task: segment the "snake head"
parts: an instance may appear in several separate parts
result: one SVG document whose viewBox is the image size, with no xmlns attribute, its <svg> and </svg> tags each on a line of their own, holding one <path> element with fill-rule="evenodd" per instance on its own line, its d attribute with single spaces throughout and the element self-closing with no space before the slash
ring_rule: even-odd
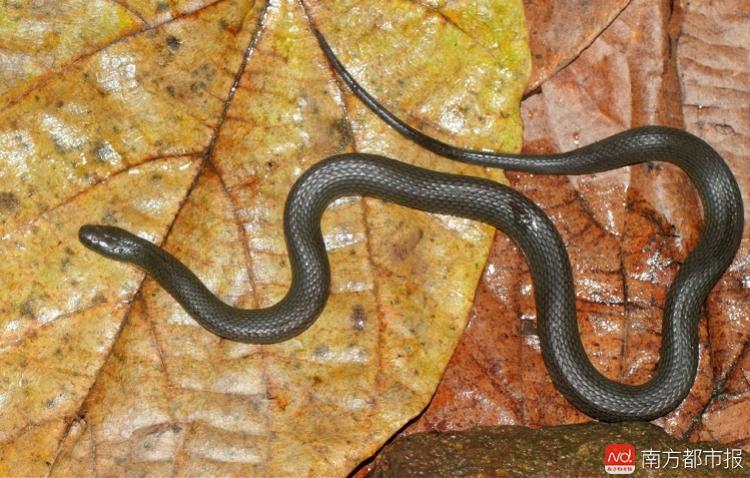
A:
<svg viewBox="0 0 750 478">
<path fill-rule="evenodd" d="M 98 225 L 83 225 L 79 231 L 79 239 L 84 246 L 106 257 L 121 261 L 131 261 L 136 255 L 141 248 L 141 245 L 144 240 L 125 230 L 114 226 Z"/>
</svg>

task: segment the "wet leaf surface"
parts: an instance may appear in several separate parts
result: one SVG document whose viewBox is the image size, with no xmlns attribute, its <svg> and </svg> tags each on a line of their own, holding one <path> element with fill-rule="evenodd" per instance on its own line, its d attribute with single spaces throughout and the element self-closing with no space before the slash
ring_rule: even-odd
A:
<svg viewBox="0 0 750 478">
<path fill-rule="evenodd" d="M 102 49 L 131 35 L 150 30 L 175 18 L 196 12 L 215 2 L 206 0 L 189 1 L 173 0 L 138 0 L 132 1 L 98 0 L 91 2 L 80 0 L 70 0 L 63 2 L 44 0 L 29 2 L 10 0 L 0 5 L 0 78 L 0 107 L 20 101 L 25 96 L 53 78 L 73 62 L 80 61 Z"/>
<path fill-rule="evenodd" d="M 224 300 L 245 307 L 266 307 L 284 295 L 290 278 L 281 224 L 284 199 L 294 180 L 309 166 L 332 154 L 349 151 L 376 152 L 434 169 L 503 179 L 501 172 L 451 164 L 412 145 L 385 126 L 352 96 L 334 76 L 311 33 L 310 22 L 315 22 L 367 86 L 405 111 L 420 111 L 411 120 L 451 135 L 459 130 L 464 143 L 518 151 L 521 138 L 519 102 L 530 69 L 519 1 L 495 1 L 504 28 L 494 32 L 460 28 L 471 23 L 470 9 L 457 24 L 432 8 L 412 2 L 257 2 L 224 0 L 215 2 L 101 2 L 117 27 L 107 34 L 90 26 L 80 35 L 51 20 L 53 15 L 83 22 L 73 2 L 63 16 L 60 5 L 38 1 L 38 13 L 6 1 L 19 22 L 1 25 L 3 37 L 15 37 L 14 52 L 38 52 L 33 39 L 23 40 L 26 18 L 47 16 L 34 25 L 56 39 L 35 62 L 37 69 L 6 67 L 0 122 L 0 225 L 5 259 L 0 273 L 10 294 L 1 296 L 3 412 L 0 422 L 0 475 L 191 475 L 326 476 L 346 474 L 427 404 L 463 329 L 493 235 L 491 228 L 460 219 L 422 214 L 374 200 L 354 198 L 337 201 L 324 216 L 323 231 L 333 268 L 332 294 L 323 316 L 307 333 L 282 344 L 264 347 L 224 342 L 199 327 L 159 286 L 135 269 L 97 256 L 78 245 L 77 228 L 88 222 L 117 224 L 160 243 L 190 266 Z M 397 38 L 418 52 L 410 62 L 391 51 Z M 493 50 L 481 45 L 493 34 L 504 35 Z M 408 66 L 412 85 L 395 81 Z M 361 32 L 357 39 L 342 37 L 342 32 Z M 450 71 L 453 83 L 444 82 L 443 72 Z M 428 35 L 415 27 L 428 24 Z"/>
<path fill-rule="evenodd" d="M 487 174 L 428 154 L 394 134 L 355 99 L 329 69 L 308 27 L 314 21 L 358 80 L 389 108 L 421 130 L 457 145 L 514 151 L 520 149 L 519 104 L 529 64 L 518 2 L 422 1 L 356 2 L 134 1 L 98 1 L 95 16 L 84 2 L 7 2 L 0 7 L 0 222 L 5 294 L 0 297 L 1 374 L 0 474 L 70 475 L 343 475 L 369 456 L 427 404 L 449 358 L 450 362 L 427 410 L 404 431 L 462 429 L 481 424 L 550 425 L 588 421 L 552 387 L 539 353 L 531 286 L 523 257 L 501 233 L 490 248 L 491 230 L 467 221 L 423 215 L 368 199 L 339 200 L 325 215 L 323 228 L 333 267 L 333 293 L 326 313 L 306 335 L 277 346 L 249 346 L 222 341 L 201 329 L 153 282 L 134 269 L 99 258 L 77 245 L 76 228 L 86 222 L 116 223 L 166 245 L 227 301 L 247 307 L 269 306 L 284 294 L 290 276 L 280 227 L 283 201 L 292 182 L 306 167 L 333 153 L 352 151 L 381 153 L 438 170 Z M 534 69 L 521 110 L 526 153 L 568 150 L 635 125 L 656 123 L 684 127 L 712 143 L 731 164 L 748 202 L 748 14 L 743 2 L 584 1 L 524 2 Z M 547 210 L 563 236 L 574 264 L 580 326 L 585 346 L 596 366 L 608 376 L 633 384 L 647 380 L 657 362 L 662 305 L 667 286 L 700 232 L 700 206 L 689 182 L 675 167 L 656 165 L 575 178 L 507 174 L 511 183 Z M 677 437 L 715 441 L 748 449 L 750 378 L 747 236 L 736 262 L 710 297 L 702 326 L 699 376 L 689 396 L 675 412 L 655 422 Z M 452 357 L 469 309 L 470 321 Z"/>
<path fill-rule="evenodd" d="M 748 223 L 748 205 L 750 201 L 750 170 L 747 163 L 750 158 L 750 111 L 747 107 L 750 100 L 750 53 L 748 42 L 750 35 L 750 6 L 745 2 L 727 2 L 712 6 L 690 1 L 684 5 L 684 19 L 679 33 L 677 59 L 680 69 L 684 95 L 683 111 L 687 128 L 716 147 L 734 171 L 740 185 L 745 205 L 745 222 Z M 744 425 L 750 421 L 750 290 L 750 237 L 746 226 L 740 251 L 729 271 L 718 285 L 707 304 L 710 318 L 713 370 L 716 381 L 713 394 L 704 411 L 691 429 L 691 437 L 713 439 L 750 449 L 750 434 Z"/>
<path fill-rule="evenodd" d="M 543 84 L 540 92 L 523 101 L 524 151 L 532 153 L 568 150 L 639 124 L 662 124 L 684 127 L 712 143 L 730 163 L 746 195 L 747 186 L 746 153 L 747 109 L 740 106 L 743 92 L 747 52 L 742 46 L 750 27 L 737 5 L 714 9 L 689 4 L 685 11 L 670 9 L 670 2 L 635 1 L 572 63 Z M 642 383 L 649 378 L 658 360 L 663 297 L 677 268 L 698 237 L 701 221 L 699 202 L 686 176 L 669 165 L 644 165 L 594 176 L 561 178 L 506 173 L 513 184 L 545 209 L 564 237 L 574 268 L 579 319 L 584 344 L 596 367 L 609 377 L 629 383 Z M 511 242 L 499 233 L 476 295 L 471 320 L 430 406 L 405 432 L 460 429 L 482 424 L 520 424 L 534 427 L 588 421 L 553 388 L 543 366 L 536 331 L 532 291 L 525 261 Z M 748 391 L 747 320 L 750 295 L 745 287 L 747 247 L 744 243 L 731 269 L 711 295 L 700 333 L 701 350 L 698 379 L 686 400 L 676 411 L 655 422 L 675 436 L 717 440 L 728 445 L 747 447 L 747 397 Z M 728 101 L 714 88 L 718 82 L 739 98 Z M 731 128 L 718 123 L 724 117 Z"/>
</svg>

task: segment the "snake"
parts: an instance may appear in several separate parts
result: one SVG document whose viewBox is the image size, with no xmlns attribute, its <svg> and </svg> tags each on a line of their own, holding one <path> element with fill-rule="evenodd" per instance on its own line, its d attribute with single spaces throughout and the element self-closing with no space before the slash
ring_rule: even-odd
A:
<svg viewBox="0 0 750 478">
<path fill-rule="evenodd" d="M 223 338 L 244 343 L 269 344 L 287 340 L 309 329 L 324 309 L 329 294 L 331 270 L 319 222 L 328 205 L 340 197 L 367 196 L 423 211 L 466 218 L 489 224 L 507 234 L 525 255 L 533 285 L 539 339 L 543 360 L 554 385 L 573 406 L 590 416 L 605 422 L 650 420 L 667 414 L 682 402 L 692 386 L 698 369 L 698 328 L 703 305 L 709 293 L 731 263 L 739 247 L 743 230 L 744 212 L 739 187 L 727 164 L 709 144 L 684 130 L 662 126 L 639 126 L 571 151 L 539 156 L 457 148 L 416 130 L 381 105 L 347 71 L 319 31 L 313 29 L 329 63 L 350 90 L 393 129 L 431 151 L 459 162 L 531 173 L 567 175 L 591 174 L 642 163 L 668 162 L 682 168 L 696 188 L 703 208 L 703 224 L 699 239 L 682 264 L 666 295 L 662 323 L 660 357 L 652 376 L 646 383 L 631 385 L 612 380 L 598 371 L 586 354 L 580 337 L 575 306 L 575 291 L 570 262 L 563 241 L 550 219 L 539 207 L 513 188 L 484 178 L 431 171 L 376 154 L 344 153 L 321 160 L 302 174 L 293 185 L 285 202 L 283 227 L 291 271 L 290 287 L 283 298 L 267 308 L 243 309 L 229 305 L 212 293 L 191 270 L 162 248 L 116 225 L 86 224 L 78 230 L 82 245 L 108 258 L 131 263 L 153 277 L 202 327 Z"/>
</svg>

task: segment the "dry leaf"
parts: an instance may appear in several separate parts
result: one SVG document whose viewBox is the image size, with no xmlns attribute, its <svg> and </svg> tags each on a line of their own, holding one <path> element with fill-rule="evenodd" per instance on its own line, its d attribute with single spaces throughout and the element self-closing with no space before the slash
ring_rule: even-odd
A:
<svg viewBox="0 0 750 478">
<path fill-rule="evenodd" d="M 524 5 L 529 27 L 529 40 L 532 53 L 533 68 L 527 91 L 534 91 L 550 77 L 577 57 L 617 16 L 628 4 L 631 0 L 601 0 L 593 2 L 589 0 L 525 0 Z"/>
<path fill-rule="evenodd" d="M 95 6 L 83 0 L 74 0 L 65 2 L 45 1 L 31 2 L 7 1 L 0 4 L 0 96 L 0 107 L 7 106 L 7 102 L 15 102 L 37 84 L 45 80 L 45 76 L 49 71 L 58 69 L 80 57 L 139 29 L 138 19 L 116 2 L 98 1 Z"/>
<path fill-rule="evenodd" d="M 736 175 L 743 195 L 746 227 L 740 250 L 732 266 L 709 298 L 708 307 L 710 320 L 711 346 L 716 382 L 711 398 L 691 433 L 695 439 L 709 438 L 750 450 L 750 435 L 747 424 L 750 420 L 750 307 L 750 237 L 747 226 L 750 218 L 750 166 L 750 51 L 747 46 L 750 35 L 750 4 L 739 0 L 717 3 L 685 2 L 683 23 L 679 33 L 677 55 L 684 95 L 683 109 L 687 128 L 713 145 L 724 157 Z"/>
<path fill-rule="evenodd" d="M 264 307 L 280 299 L 290 281 L 281 225 L 284 199 L 293 181 L 311 164 L 339 151 L 377 152 L 435 169 L 487 175 L 481 168 L 457 165 L 419 149 L 387 128 L 338 83 L 310 31 L 311 20 L 320 27 L 358 79 L 397 111 L 415 111 L 412 121 L 465 144 L 512 150 L 520 148 L 519 100 L 528 76 L 529 60 L 519 0 L 494 0 L 498 29 L 484 30 L 468 6 L 456 21 L 418 2 L 320 2 L 219 0 L 215 3 L 136 1 L 106 3 L 122 19 L 112 34 L 74 36 L 60 42 L 59 53 L 37 60 L 38 69 L 0 69 L 11 80 L 0 104 L 0 206 L 6 294 L 1 299 L 3 412 L 0 422 L 0 474 L 57 475 L 344 475 L 426 405 L 463 328 L 492 237 L 491 228 L 464 220 L 424 214 L 372 200 L 338 200 L 324 216 L 323 229 L 332 264 L 332 293 L 326 312 L 308 332 L 283 344 L 262 347 L 222 341 L 199 327 L 165 292 L 136 269 L 98 257 L 77 244 L 77 227 L 86 222 L 116 223 L 167 246 L 225 300 L 246 307 Z M 0 37 L 17 36 L 22 26 L 0 24 Z M 15 51 L 36 51 L 31 40 L 18 42 Z M 66 29 L 48 17 L 52 33 Z M 16 15 L 20 21 L 32 14 L 22 9 Z M 496 49 L 485 46 L 497 34 Z"/>
<path fill-rule="evenodd" d="M 749 114 L 740 98 L 725 103 L 710 85 L 731 81 L 730 94 L 747 95 L 743 69 L 747 52 L 739 47 L 749 30 L 737 7 L 688 7 L 677 51 L 674 37 L 682 19 L 669 2 L 633 1 L 602 35 L 571 64 L 542 85 L 540 93 L 523 101 L 525 151 L 532 153 L 571 149 L 631 126 L 654 123 L 681 126 L 684 110 L 688 129 L 712 142 L 730 163 L 746 195 L 746 134 Z M 697 239 L 700 225 L 699 206 L 693 189 L 684 174 L 669 165 L 639 166 L 600 175 L 562 178 L 507 173 L 513 185 L 541 205 L 552 218 L 566 242 L 576 276 L 577 306 L 584 344 L 596 366 L 606 375 L 632 384 L 646 381 L 657 362 L 663 297 L 681 261 Z M 499 233 L 475 299 L 471 320 L 429 408 L 407 431 L 460 429 L 479 424 L 521 424 L 533 426 L 589 420 L 573 409 L 553 387 L 542 364 L 535 327 L 533 297 L 524 259 L 508 239 Z M 748 275 L 746 240 L 736 260 L 708 300 L 708 330 L 702 321 L 700 373 L 688 398 L 675 412 L 656 422 L 674 435 L 718 440 L 733 446 L 747 446 L 746 422 L 748 389 L 747 316 L 750 297 L 742 279 Z M 681 107 L 675 51 L 681 52 L 679 78 L 688 103 Z M 724 45 L 719 56 L 705 42 Z M 725 70 L 712 70 L 702 64 L 721 64 Z M 727 118 L 731 128 L 718 124 L 719 118 Z"/>
</svg>

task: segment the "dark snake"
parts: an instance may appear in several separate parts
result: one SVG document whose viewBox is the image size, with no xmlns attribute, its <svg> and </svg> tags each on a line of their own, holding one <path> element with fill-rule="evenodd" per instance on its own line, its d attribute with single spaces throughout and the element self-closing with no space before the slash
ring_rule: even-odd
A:
<svg viewBox="0 0 750 478">
<path fill-rule="evenodd" d="M 542 210 L 515 190 L 486 179 L 434 172 L 373 154 L 342 154 L 323 160 L 304 173 L 293 186 L 287 198 L 284 214 L 284 230 L 291 267 L 291 284 L 285 298 L 269 308 L 250 310 L 239 309 L 223 303 L 184 265 L 160 247 L 115 226 L 83 225 L 78 236 L 84 245 L 107 257 L 136 264 L 156 280 L 198 323 L 218 336 L 234 341 L 265 344 L 284 341 L 305 331 L 320 315 L 329 296 L 330 268 L 320 228 L 321 215 L 332 201 L 343 196 L 368 196 L 424 211 L 463 217 L 490 224 L 510 236 L 525 254 L 534 286 L 539 336 L 544 362 L 556 387 L 578 410 L 603 421 L 648 420 L 664 415 L 676 407 L 689 392 L 698 369 L 698 320 L 705 298 L 731 262 L 739 246 L 743 228 L 743 206 L 737 182 L 722 158 L 706 142 L 681 130 L 655 126 L 635 128 L 567 153 L 531 156 L 460 149 L 426 136 L 397 118 L 368 94 L 345 70 L 321 35 L 315 32 L 331 64 L 352 91 L 394 129 L 433 152 L 464 163 L 534 173 L 571 175 L 595 173 L 644 162 L 667 161 L 683 169 L 695 185 L 703 206 L 704 224 L 698 243 L 685 260 L 667 294 L 662 325 L 660 359 L 651 380 L 639 385 L 628 385 L 608 379 L 592 365 L 581 342 L 576 318 L 574 285 L 568 256 L 558 232 Z"/>
</svg>

